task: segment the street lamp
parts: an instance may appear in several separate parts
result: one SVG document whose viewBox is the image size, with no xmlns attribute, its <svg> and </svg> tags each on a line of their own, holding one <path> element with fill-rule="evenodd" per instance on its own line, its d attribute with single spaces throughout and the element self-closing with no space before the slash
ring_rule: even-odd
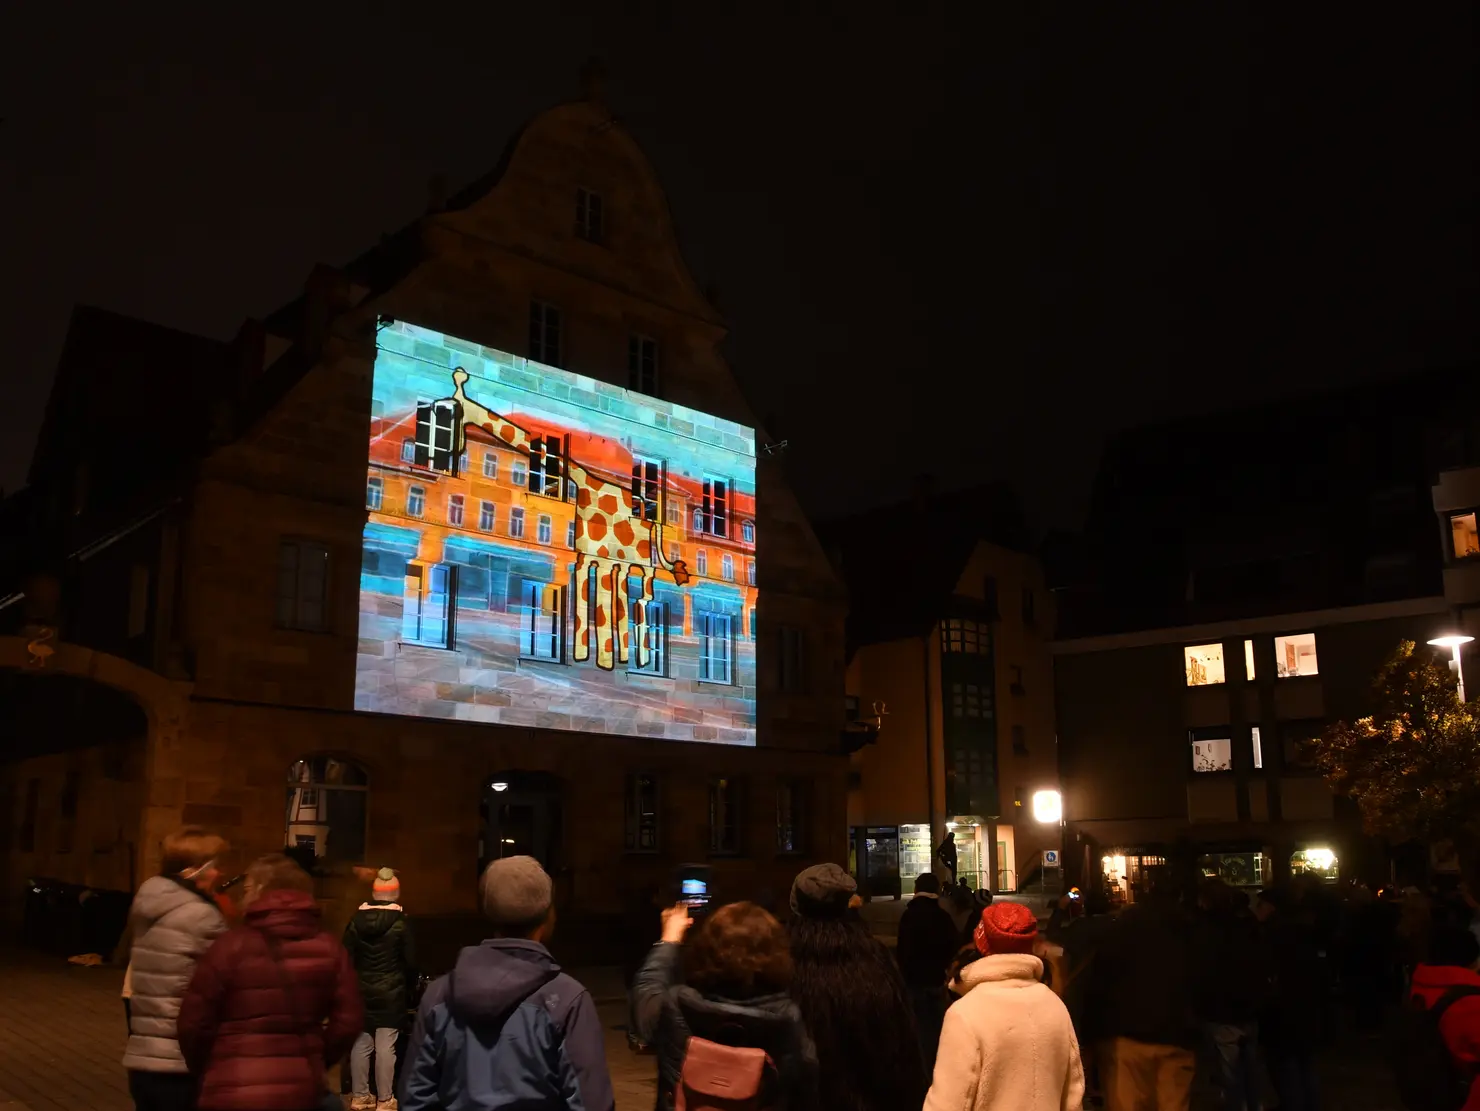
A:
<svg viewBox="0 0 1480 1111">
<path fill-rule="evenodd" d="M 1034 793 L 1032 800 L 1032 809 L 1034 820 L 1044 824 L 1055 824 L 1060 822 L 1062 818 L 1062 798 L 1060 792 L 1053 790 L 1041 790 Z"/>
<path fill-rule="evenodd" d="M 1461 634 L 1446 634 L 1426 642 L 1432 646 L 1451 649 L 1454 667 L 1457 677 L 1457 691 L 1459 702 L 1464 703 L 1466 699 L 1460 647 L 1475 640 L 1473 636 Z"/>
</svg>

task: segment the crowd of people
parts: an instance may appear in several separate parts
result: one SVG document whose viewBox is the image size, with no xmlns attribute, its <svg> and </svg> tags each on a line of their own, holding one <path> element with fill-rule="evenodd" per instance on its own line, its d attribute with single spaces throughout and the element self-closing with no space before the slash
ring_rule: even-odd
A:
<svg viewBox="0 0 1480 1111">
<path fill-rule="evenodd" d="M 919 876 L 891 953 L 861 919 L 855 881 L 845 870 L 827 863 L 800 872 L 779 917 L 754 902 L 662 909 L 659 938 L 630 969 L 630 1043 L 654 1055 L 656 1110 L 924 1111 L 1187 1111 L 1199 1066 L 1205 1064 L 1223 1111 L 1319 1107 L 1314 1057 L 1339 1022 L 1374 1032 L 1401 1002 L 1399 1086 L 1416 1111 L 1480 1111 L 1480 940 L 1469 894 L 1338 892 L 1306 879 L 1250 897 L 1213 879 L 1187 890 L 1155 888 L 1115 915 L 1100 892 L 1065 895 L 1043 931 L 1028 908 Z M 381 868 L 341 938 L 324 932 L 310 876 L 288 855 L 262 856 L 245 870 L 239 904 L 221 896 L 223 840 L 196 827 L 166 839 L 162 874 L 145 881 L 134 900 L 125 1000 L 129 1087 L 139 1111 L 312 1111 L 344 1105 L 325 1080 L 332 1066 L 349 1059 L 352 1111 L 466 1111 L 507 1107 L 613 1111 L 604 1030 L 590 993 L 557 965 L 547 946 L 556 926 L 552 880 L 535 859 L 517 856 L 492 862 L 479 881 L 489 936 L 421 994 L 411 929 L 394 870 Z"/>
</svg>

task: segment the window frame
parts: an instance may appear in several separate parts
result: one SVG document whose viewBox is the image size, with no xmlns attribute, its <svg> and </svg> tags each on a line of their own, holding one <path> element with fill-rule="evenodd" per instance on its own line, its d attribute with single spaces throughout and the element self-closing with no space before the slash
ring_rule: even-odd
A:
<svg viewBox="0 0 1480 1111">
<path fill-rule="evenodd" d="M 384 501 L 384 481 L 382 477 L 373 475 L 367 476 L 366 491 L 366 510 L 377 513 L 383 509 Z M 374 491 L 374 497 L 371 496 L 371 491 Z"/>
<path fill-rule="evenodd" d="M 415 420 L 415 466 L 454 477 L 458 474 L 462 455 L 455 450 L 461 406 L 456 401 L 437 400 L 433 401 L 418 401 Z"/>
<path fill-rule="evenodd" d="M 1319 638 L 1313 630 L 1305 632 L 1276 635 L 1273 639 L 1275 666 L 1275 679 L 1280 681 L 1318 678 L 1320 674 L 1319 661 Z M 1300 654 L 1298 650 L 1299 644 L 1308 636 L 1315 669 L 1308 672 L 1286 670 L 1281 649 L 1283 642 L 1297 645 L 1296 666 L 1299 667 Z"/>
<path fill-rule="evenodd" d="M 491 533 L 495 531 L 497 523 L 497 503 L 488 499 L 480 499 L 478 526 L 479 531 Z"/>
<path fill-rule="evenodd" d="M 464 527 L 466 505 L 465 496 L 460 493 L 449 493 L 447 499 L 446 519 L 448 526 L 458 528 Z"/>
<path fill-rule="evenodd" d="M 563 315 L 560 308 L 552 303 L 537 299 L 531 299 L 530 304 L 527 341 L 529 359 L 544 365 L 558 368 L 563 366 Z"/>
<path fill-rule="evenodd" d="M 576 187 L 576 210 L 574 228 L 576 238 L 597 245 L 603 245 L 605 229 L 603 196 L 599 193 L 584 187 Z"/>
<path fill-rule="evenodd" d="M 635 332 L 629 333 L 628 354 L 628 390 L 642 395 L 655 398 L 659 397 L 661 365 L 660 361 L 661 345 L 653 336 Z"/>
<path fill-rule="evenodd" d="M 648 771 L 629 771 L 624 777 L 624 852 L 633 855 L 653 856 L 662 854 L 663 824 L 662 818 L 663 798 L 660 776 Z M 642 844 L 643 823 L 642 798 L 644 781 L 648 782 L 651 798 L 651 825 L 652 843 L 649 847 Z"/>
<path fill-rule="evenodd" d="M 362 863 L 369 846 L 369 796 L 371 785 L 369 773 L 359 762 L 321 751 L 312 751 L 301 756 L 289 766 L 285 784 L 287 794 L 284 817 L 284 846 L 286 850 L 302 849 L 302 844 L 289 844 L 289 831 L 296 824 L 323 825 L 332 836 L 335 823 L 331 820 L 319 821 L 320 810 L 327 808 L 329 796 L 337 793 L 361 795 L 365 800 L 359 808 L 359 853 L 343 855 L 333 851 L 338 842 L 331 836 L 329 840 L 330 851 L 314 857 L 315 863 L 354 864 Z M 336 763 L 353 769 L 364 782 L 354 783 L 332 782 L 316 776 L 316 766 L 321 760 L 326 766 Z M 311 823 L 294 823 L 294 793 L 311 797 L 316 819 Z M 305 764 L 308 772 L 307 778 L 295 773 Z M 299 798 L 298 806 L 306 810 L 310 804 Z"/>
<path fill-rule="evenodd" d="M 702 480 L 702 504 L 695 509 L 697 530 L 703 534 L 723 539 L 729 539 L 734 506 L 734 485 L 731 478 L 706 473 Z"/>
<path fill-rule="evenodd" d="M 408 486 L 405 511 L 407 517 L 420 520 L 425 518 L 426 489 L 423 485 L 413 484 Z M 418 506 L 413 512 L 413 501 L 418 502 Z"/>
<path fill-rule="evenodd" d="M 783 777 L 777 781 L 775 794 L 776 820 L 776 838 L 775 851 L 777 856 L 801 856 L 807 854 L 809 841 L 810 795 L 810 784 L 806 779 L 798 777 Z M 791 804 L 788 812 L 783 809 L 783 798 Z M 790 830 L 790 844 L 786 841 L 784 833 Z"/>
<path fill-rule="evenodd" d="M 542 663 L 565 664 L 568 658 L 568 636 L 569 594 L 565 586 L 540 582 L 534 579 L 528 579 L 523 582 L 521 594 L 520 635 L 519 659 Z M 548 589 L 555 590 L 555 613 L 549 614 L 544 607 L 543 592 Z M 536 613 L 539 617 L 551 621 L 548 633 L 536 626 Z M 536 648 L 545 639 L 550 640 L 549 655 L 538 653 Z"/>
<path fill-rule="evenodd" d="M 454 563 L 412 560 L 407 562 L 402 597 L 403 608 L 400 644 L 438 650 L 454 650 L 456 642 L 456 620 L 458 593 L 458 565 Z M 445 574 L 441 617 L 442 631 L 441 637 L 428 636 L 425 629 L 427 600 L 435 596 L 430 585 L 439 569 Z M 408 638 L 406 605 L 409 597 L 410 581 L 415 577 L 420 583 L 417 594 L 416 631 Z"/>
<path fill-rule="evenodd" d="M 1238 769 L 1235 750 L 1235 735 L 1237 731 L 1231 724 L 1219 726 L 1192 728 L 1187 731 L 1187 764 L 1189 776 L 1195 779 L 1206 777 L 1227 776 L 1234 775 Z M 1227 746 L 1228 767 L 1224 768 L 1211 767 L 1204 769 L 1197 767 L 1198 756 L 1195 750 L 1195 745 L 1221 742 Z"/>
<path fill-rule="evenodd" d="M 1452 562 L 1469 562 L 1480 558 L 1480 509 L 1449 511 L 1446 515 L 1446 520 L 1449 544 L 1449 555 Z M 1458 534 L 1454 524 L 1458 521 L 1462 521 L 1468 518 L 1473 526 L 1470 532 L 1477 535 L 1477 547 L 1475 551 L 1460 554 L 1456 542 Z"/>
<path fill-rule="evenodd" d="M 650 664 L 645 667 L 638 663 L 639 657 L 636 643 L 630 644 L 627 671 L 632 674 L 656 677 L 667 677 L 669 652 L 668 603 L 657 598 L 650 602 L 632 599 L 629 579 L 629 614 L 636 615 L 639 611 L 643 617 L 640 625 L 635 619 L 632 623 L 633 635 L 637 636 L 640 629 L 653 633 L 656 646 L 650 649 Z M 658 616 L 656 625 L 651 621 L 654 610 Z"/>
<path fill-rule="evenodd" d="M 492 481 L 497 481 L 499 469 L 499 459 L 496 452 L 490 449 L 485 451 L 482 463 L 482 471 L 483 477 Z"/>
<path fill-rule="evenodd" d="M 731 615 L 706 611 L 695 614 L 699 644 L 699 682 L 718 685 L 734 686 L 735 654 L 734 622 Z M 725 647 L 722 659 L 710 651 L 713 643 L 723 643 Z M 711 674 L 716 660 L 723 663 L 723 677 Z M 718 622 L 723 622 L 723 634 L 718 631 Z"/>
<path fill-rule="evenodd" d="M 1207 642 L 1196 644 L 1183 644 L 1184 660 L 1184 686 L 1188 688 L 1227 686 L 1227 663 L 1222 642 Z M 1201 682 L 1193 682 L 1193 667 L 1195 663 L 1207 671 L 1202 657 L 1194 657 L 1191 653 L 1206 648 L 1217 648 L 1218 652 L 1217 658 L 1221 673 L 1220 679 Z"/>
<path fill-rule="evenodd" d="M 525 539 L 525 521 L 526 513 L 524 507 L 516 505 L 511 507 L 507 516 L 507 534 L 512 539 L 521 540 Z"/>
<path fill-rule="evenodd" d="M 707 825 L 709 857 L 737 857 L 743 855 L 744 835 L 744 807 L 743 788 L 740 780 L 732 776 L 719 775 L 711 778 L 708 787 L 708 802 Z"/>
<path fill-rule="evenodd" d="M 308 538 L 287 536 L 280 537 L 277 568 L 277 590 L 274 624 L 277 629 L 285 631 L 322 634 L 330 631 L 331 573 L 331 553 L 327 544 Z M 315 563 L 322 569 L 319 580 L 318 615 L 317 621 L 304 617 L 305 595 L 305 568 Z M 289 551 L 294 552 L 293 573 L 293 592 L 290 597 L 284 595 L 284 555 Z M 305 560 L 305 554 L 316 556 L 315 560 Z"/>
</svg>

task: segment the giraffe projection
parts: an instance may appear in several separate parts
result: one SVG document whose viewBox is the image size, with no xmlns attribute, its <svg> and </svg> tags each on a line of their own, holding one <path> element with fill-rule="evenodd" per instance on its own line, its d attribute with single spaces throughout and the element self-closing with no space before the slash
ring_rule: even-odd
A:
<svg viewBox="0 0 1480 1111">
<path fill-rule="evenodd" d="M 686 585 L 691 578 L 684 560 L 667 558 L 663 544 L 663 505 L 649 520 L 641 502 L 636 507 L 630 491 L 619 482 L 599 475 L 568 456 L 558 478 L 560 495 L 564 498 L 566 480 L 575 487 L 574 551 L 575 625 L 572 659 L 583 663 L 591 658 L 594 639 L 596 667 L 609 671 L 634 659 L 641 668 L 649 665 L 652 649 L 645 621 L 640 625 L 641 635 L 634 637 L 632 604 L 629 600 L 629 581 L 638 578 L 637 604 L 646 607 L 654 601 L 654 585 L 657 573 L 664 570 L 678 586 Z M 462 366 L 453 371 L 454 394 L 437 403 L 455 405 L 454 458 L 466 450 L 466 430 L 477 427 L 498 442 L 527 456 L 547 458 L 539 437 L 467 396 L 465 388 L 470 376 Z"/>
</svg>

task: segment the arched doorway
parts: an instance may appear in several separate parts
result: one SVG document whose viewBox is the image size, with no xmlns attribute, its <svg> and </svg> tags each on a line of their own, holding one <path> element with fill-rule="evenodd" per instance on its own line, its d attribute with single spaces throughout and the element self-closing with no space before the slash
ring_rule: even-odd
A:
<svg viewBox="0 0 1480 1111">
<path fill-rule="evenodd" d="M 547 772 L 511 770 L 494 773 L 485 781 L 480 806 L 479 875 L 491 860 L 518 855 L 533 856 L 553 877 L 563 868 L 563 786 L 559 777 Z"/>
</svg>

